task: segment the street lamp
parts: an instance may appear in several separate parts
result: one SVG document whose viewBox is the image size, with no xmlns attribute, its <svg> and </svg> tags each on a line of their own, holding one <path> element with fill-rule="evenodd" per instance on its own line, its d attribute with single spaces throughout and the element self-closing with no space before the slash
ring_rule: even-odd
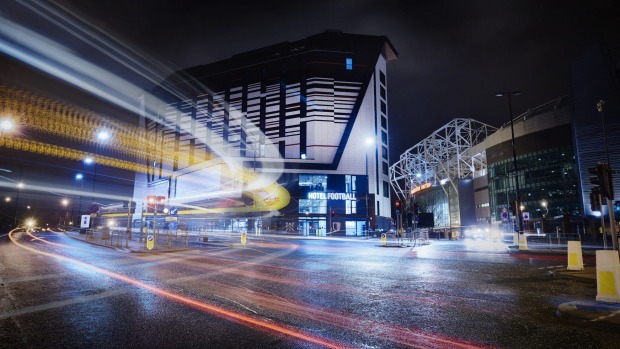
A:
<svg viewBox="0 0 620 349">
<path fill-rule="evenodd" d="M 96 168 L 97 164 L 92 156 L 88 156 L 83 160 L 84 170 L 86 165 L 90 165 L 94 164 L 94 171 L 92 187 L 91 203 L 94 202 L 94 196 L 96 177 Z M 76 174 L 76 179 L 78 179 L 77 176 Z M 82 186 L 83 188 L 83 184 L 82 182 Z M 80 179 L 83 178 L 82 176 Z"/>
<path fill-rule="evenodd" d="M 13 120 L 7 117 L 0 119 L 0 134 L 4 135 L 5 132 L 12 132 L 15 127 Z"/>
<path fill-rule="evenodd" d="M 100 130 L 97 134 L 97 139 L 100 141 L 106 141 L 108 140 L 110 136 L 108 131 L 106 130 Z"/>
<path fill-rule="evenodd" d="M 370 180 L 368 168 L 368 151 L 374 143 L 374 138 L 370 137 L 368 137 L 365 141 L 366 148 L 365 157 L 365 168 L 367 183 L 366 200 L 366 217 L 365 222 L 366 230 L 365 235 L 368 236 L 369 228 L 369 204 L 368 200 L 370 192 Z"/>
<path fill-rule="evenodd" d="M 68 213 L 67 208 L 68 203 L 69 205 L 69 200 L 65 198 L 63 199 L 62 199 L 61 203 L 65 209 L 65 214 L 63 220 L 63 225 L 66 225 L 66 217 Z"/>
<path fill-rule="evenodd" d="M 24 186 L 23 182 L 19 182 L 17 183 L 16 198 L 14 208 L 14 223 L 13 228 L 17 227 L 17 214 L 18 204 L 20 189 L 22 189 Z"/>
<path fill-rule="evenodd" d="M 81 215 L 81 210 L 83 186 L 83 174 L 81 173 L 77 173 L 75 176 L 75 180 L 73 184 L 74 190 L 75 192 L 75 181 L 80 181 L 81 185 L 81 189 L 82 188 L 80 192 L 79 205 L 78 215 Z M 75 203 L 74 201 L 72 205 L 71 219 L 73 222 L 74 216 L 74 211 Z"/>
<path fill-rule="evenodd" d="M 541 203 L 542 206 L 545 210 L 545 218 L 547 217 L 548 213 L 548 204 L 547 202 L 543 200 Z"/>
<path fill-rule="evenodd" d="M 520 216 L 520 206 L 519 185 L 519 181 L 517 161 L 516 156 L 515 141 L 513 121 L 512 111 L 511 96 L 515 95 L 519 95 L 522 93 L 519 91 L 508 91 L 504 92 L 500 92 L 496 93 L 496 97 L 508 96 L 509 112 L 511 131 L 512 148 L 513 156 L 513 163 L 515 175 L 515 184 L 516 188 L 515 193 L 516 197 L 515 204 L 516 218 L 519 223 L 519 233 L 523 234 L 523 224 L 522 220 Z M 518 242 L 518 236 L 514 236 L 517 238 L 517 244 Z"/>
</svg>

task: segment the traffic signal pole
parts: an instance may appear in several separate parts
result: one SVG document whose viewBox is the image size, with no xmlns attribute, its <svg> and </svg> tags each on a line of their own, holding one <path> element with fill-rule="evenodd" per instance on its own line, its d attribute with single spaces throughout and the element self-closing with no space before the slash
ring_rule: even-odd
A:
<svg viewBox="0 0 620 349">
<path fill-rule="evenodd" d="M 605 227 L 605 223 L 604 216 L 602 213 L 602 196 L 599 194 L 597 198 L 597 199 L 599 203 L 599 207 L 601 207 L 601 216 L 600 214 L 601 222 L 601 232 L 603 235 L 603 240 L 604 246 L 603 246 L 606 251 L 607 247 L 606 234 Z"/>
<path fill-rule="evenodd" d="M 618 242 L 618 238 L 615 226 L 614 208 L 612 200 L 611 201 L 608 197 L 607 200 L 607 205 L 609 214 L 610 224 L 610 229 L 612 237 L 612 245 L 614 250 L 618 251 L 619 249 Z"/>
</svg>

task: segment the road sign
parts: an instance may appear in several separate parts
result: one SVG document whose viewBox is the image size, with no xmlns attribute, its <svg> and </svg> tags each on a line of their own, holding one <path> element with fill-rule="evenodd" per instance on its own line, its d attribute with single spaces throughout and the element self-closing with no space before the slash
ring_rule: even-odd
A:
<svg viewBox="0 0 620 349">
<path fill-rule="evenodd" d="M 168 222 L 177 222 L 178 217 L 173 217 L 167 216 L 166 218 L 165 216 L 165 221 Z"/>
<path fill-rule="evenodd" d="M 528 221 L 529 219 L 529 212 L 522 212 L 523 219 L 524 221 Z"/>
<path fill-rule="evenodd" d="M 81 219 L 80 228 L 89 228 L 90 226 L 90 215 L 81 215 Z"/>
<path fill-rule="evenodd" d="M 146 245 L 147 249 L 152 250 L 154 247 L 154 239 L 153 235 L 149 234 L 147 237 L 147 241 Z"/>
<path fill-rule="evenodd" d="M 173 216 L 176 216 L 178 213 L 178 208 L 176 207 L 171 207 L 169 211 L 169 214 Z"/>
<path fill-rule="evenodd" d="M 508 213 L 507 211 L 503 211 L 501 215 L 501 216 L 503 220 L 507 220 L 508 218 Z"/>
<path fill-rule="evenodd" d="M 92 204 L 89 209 L 90 209 L 91 214 L 92 213 L 98 213 L 100 209 L 100 206 L 96 204 Z"/>
</svg>

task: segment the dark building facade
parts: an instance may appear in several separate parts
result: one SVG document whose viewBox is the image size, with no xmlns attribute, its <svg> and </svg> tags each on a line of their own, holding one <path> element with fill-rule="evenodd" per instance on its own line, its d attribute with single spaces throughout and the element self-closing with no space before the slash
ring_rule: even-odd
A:
<svg viewBox="0 0 620 349">
<path fill-rule="evenodd" d="M 583 212 L 587 215 L 593 215 L 591 208 L 589 195 L 592 185 L 589 180 L 588 168 L 593 167 L 599 162 L 609 163 L 612 169 L 617 172 L 620 168 L 620 98 L 619 57 L 614 57 L 605 45 L 601 43 L 597 43 L 585 51 L 571 63 L 571 89 L 574 142 L 579 168 Z M 620 200 L 620 175 L 617 173 L 612 176 L 615 190 L 615 200 Z M 607 207 L 603 205 L 604 215 L 608 211 Z M 602 107 L 599 112 L 598 104 L 602 101 Z"/>
</svg>

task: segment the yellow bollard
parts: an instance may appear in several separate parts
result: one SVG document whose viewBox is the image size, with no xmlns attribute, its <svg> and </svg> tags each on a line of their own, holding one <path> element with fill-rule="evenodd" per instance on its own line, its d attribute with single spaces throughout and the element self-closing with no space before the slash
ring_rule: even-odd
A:
<svg viewBox="0 0 620 349">
<path fill-rule="evenodd" d="M 384 233 L 382 233 L 381 236 L 381 242 L 382 246 L 386 246 L 387 244 L 387 235 Z"/>
<path fill-rule="evenodd" d="M 519 250 L 528 250 L 527 239 L 527 237 L 525 233 L 521 234 L 519 234 Z"/>
<path fill-rule="evenodd" d="M 620 263 L 617 250 L 596 250 L 597 292 L 596 301 L 613 302 L 620 303 Z"/>
<path fill-rule="evenodd" d="M 579 241 L 568 241 L 568 261 L 567 270 L 583 270 L 584 268 L 583 262 L 581 242 Z"/>
<path fill-rule="evenodd" d="M 247 242 L 247 237 L 246 232 L 242 232 L 241 237 L 241 244 L 244 244 L 244 246 Z"/>
</svg>

